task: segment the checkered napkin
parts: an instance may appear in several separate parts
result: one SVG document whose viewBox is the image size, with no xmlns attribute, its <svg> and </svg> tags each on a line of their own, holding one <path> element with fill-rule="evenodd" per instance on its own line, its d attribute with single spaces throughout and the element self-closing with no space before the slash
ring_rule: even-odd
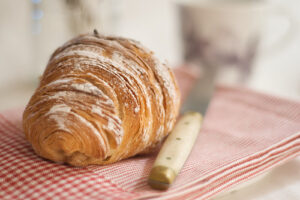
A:
<svg viewBox="0 0 300 200">
<path fill-rule="evenodd" d="M 209 108 L 201 131 L 191 154 L 184 167 L 171 188 L 166 191 L 154 191 L 147 184 L 147 178 L 156 155 L 138 156 L 105 166 L 91 166 L 84 168 L 78 168 L 51 162 L 36 156 L 29 143 L 25 140 L 21 126 L 22 108 L 0 113 L 0 199 L 144 199 L 207 199 L 238 184 L 242 183 L 279 165 L 295 157 L 300 154 L 300 103 L 269 96 L 245 89 L 225 87 L 218 87 Z M 190 84 L 190 75 L 181 71 L 179 81 L 185 84 Z M 181 88 L 189 88 L 182 85 Z"/>
</svg>

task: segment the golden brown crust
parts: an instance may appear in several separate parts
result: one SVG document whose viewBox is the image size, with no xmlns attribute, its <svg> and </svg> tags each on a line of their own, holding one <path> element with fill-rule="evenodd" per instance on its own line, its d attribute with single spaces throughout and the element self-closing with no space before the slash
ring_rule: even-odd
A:
<svg viewBox="0 0 300 200">
<path fill-rule="evenodd" d="M 32 145 L 36 153 L 45 158 L 58 162 L 63 162 L 78 166 L 83 166 L 91 164 L 108 164 L 140 153 L 144 153 L 155 147 L 168 133 L 174 125 L 178 113 L 180 96 L 178 87 L 172 71 L 168 66 L 158 61 L 152 53 L 136 41 L 123 38 L 107 37 L 97 34 L 85 34 L 71 40 L 55 51 L 51 57 L 38 87 L 27 106 L 23 115 L 23 125 L 26 137 Z"/>
</svg>

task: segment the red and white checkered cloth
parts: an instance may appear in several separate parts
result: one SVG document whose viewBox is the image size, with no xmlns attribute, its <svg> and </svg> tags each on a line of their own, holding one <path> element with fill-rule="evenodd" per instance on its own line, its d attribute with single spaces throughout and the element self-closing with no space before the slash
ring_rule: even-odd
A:
<svg viewBox="0 0 300 200">
<path fill-rule="evenodd" d="M 106 166 L 92 166 L 84 168 L 78 168 L 54 163 L 43 159 L 35 155 L 29 143 L 25 140 L 21 126 L 22 109 L 8 111 L 0 113 L 0 199 L 144 199 L 207 199 L 233 186 L 248 180 L 295 157 L 300 154 L 300 103 L 269 96 L 245 89 L 224 87 L 218 87 L 205 118 L 203 127 L 191 154 L 173 186 L 168 191 L 160 191 L 152 190 L 147 184 L 147 178 L 156 155 L 139 156 Z M 181 71 L 179 82 L 189 77 Z M 180 83 L 188 84 L 186 80 Z M 187 88 L 181 84 L 181 88 Z"/>
</svg>

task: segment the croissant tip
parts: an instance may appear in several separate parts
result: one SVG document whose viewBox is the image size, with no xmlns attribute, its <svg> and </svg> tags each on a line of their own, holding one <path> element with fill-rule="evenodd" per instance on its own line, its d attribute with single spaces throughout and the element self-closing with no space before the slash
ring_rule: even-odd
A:
<svg viewBox="0 0 300 200">
<path fill-rule="evenodd" d="M 41 152 L 41 156 L 54 161 L 57 162 L 68 162 L 70 156 L 72 158 L 74 153 L 71 152 L 74 152 L 73 145 L 69 145 L 75 143 L 69 138 L 64 138 L 64 133 L 58 132 L 55 133 L 47 137 L 43 142 L 43 151 Z"/>
</svg>

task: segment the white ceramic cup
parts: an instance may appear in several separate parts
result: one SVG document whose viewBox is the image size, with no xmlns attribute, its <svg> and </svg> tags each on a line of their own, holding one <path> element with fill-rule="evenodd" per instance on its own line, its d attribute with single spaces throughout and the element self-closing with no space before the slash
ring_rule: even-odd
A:
<svg viewBox="0 0 300 200">
<path fill-rule="evenodd" d="M 199 65 L 204 66 L 204 72 L 210 73 L 213 80 L 219 74 L 224 71 L 236 71 L 236 75 L 227 77 L 237 82 L 244 82 L 248 77 L 257 54 L 268 56 L 272 55 L 276 52 L 280 52 L 292 37 L 295 31 L 293 29 L 293 22 L 292 18 L 284 8 L 269 3 L 265 1 L 235 0 L 201 0 L 199 1 L 189 1 L 179 2 L 178 6 L 181 25 L 184 56 L 185 60 Z M 272 20 L 277 29 L 270 30 L 266 30 Z M 274 41 L 274 36 L 278 35 L 278 25 L 281 33 Z M 206 72 L 210 70 L 214 72 Z"/>
<path fill-rule="evenodd" d="M 279 6 L 265 1 L 256 0 L 199 0 L 197 1 L 180 1 L 177 3 L 181 28 L 183 51 L 185 62 L 196 64 L 201 67 L 203 76 L 198 82 L 192 92 L 193 96 L 189 99 L 185 105 L 189 105 L 188 109 L 203 111 L 213 92 L 214 87 L 216 83 L 237 84 L 246 84 L 254 62 L 258 55 L 265 57 L 274 56 L 284 49 L 284 46 L 290 43 L 295 33 L 293 19 L 286 10 Z M 203 103 L 203 108 L 198 109 L 199 102 Z M 270 29 L 271 22 L 273 22 L 273 29 Z"/>
</svg>

